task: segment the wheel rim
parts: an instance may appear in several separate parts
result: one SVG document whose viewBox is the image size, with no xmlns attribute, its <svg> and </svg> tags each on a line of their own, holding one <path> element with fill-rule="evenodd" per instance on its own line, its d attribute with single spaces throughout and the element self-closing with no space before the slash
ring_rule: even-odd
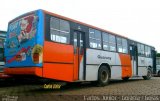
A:
<svg viewBox="0 0 160 101">
<path fill-rule="evenodd" d="M 105 82 L 108 80 L 108 75 L 106 71 L 102 71 L 101 75 L 101 79 L 104 83 Z"/>
</svg>

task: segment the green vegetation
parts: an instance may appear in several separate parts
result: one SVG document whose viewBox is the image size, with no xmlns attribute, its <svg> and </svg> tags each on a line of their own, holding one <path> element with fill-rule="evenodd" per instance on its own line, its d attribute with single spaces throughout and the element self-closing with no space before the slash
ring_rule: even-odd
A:
<svg viewBox="0 0 160 101">
<path fill-rule="evenodd" d="M 157 52 L 156 57 L 160 57 L 160 53 L 158 53 Z"/>
</svg>

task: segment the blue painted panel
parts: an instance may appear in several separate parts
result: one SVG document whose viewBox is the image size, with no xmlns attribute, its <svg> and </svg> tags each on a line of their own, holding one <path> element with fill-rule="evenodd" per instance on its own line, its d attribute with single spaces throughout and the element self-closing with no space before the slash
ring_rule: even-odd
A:
<svg viewBox="0 0 160 101">
<path fill-rule="evenodd" d="M 37 10 L 37 11 L 23 15 L 19 18 L 17 18 L 10 23 L 9 24 L 8 29 L 6 42 L 5 47 L 6 67 L 20 67 L 29 66 L 27 67 L 36 66 L 42 66 L 43 49 L 44 35 L 44 18 L 43 11 L 41 10 Z M 38 59 L 37 57 L 38 55 Z M 34 56 L 34 60 L 33 58 Z"/>
</svg>

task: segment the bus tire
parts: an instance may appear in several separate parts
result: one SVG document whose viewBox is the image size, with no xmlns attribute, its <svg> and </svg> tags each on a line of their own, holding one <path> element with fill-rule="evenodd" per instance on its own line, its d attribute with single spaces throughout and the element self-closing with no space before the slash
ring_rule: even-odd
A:
<svg viewBox="0 0 160 101">
<path fill-rule="evenodd" d="M 144 81 L 145 80 L 147 80 L 151 79 L 152 75 L 152 72 L 150 68 L 149 68 L 147 72 L 147 76 L 143 76 Z"/>
<path fill-rule="evenodd" d="M 128 77 L 121 78 L 125 81 L 128 81 L 129 79 L 129 77 Z"/>
<path fill-rule="evenodd" d="M 98 72 L 98 77 L 97 86 L 101 87 L 107 85 L 109 83 L 110 79 L 110 73 L 107 67 L 105 66 L 101 66 Z"/>
</svg>

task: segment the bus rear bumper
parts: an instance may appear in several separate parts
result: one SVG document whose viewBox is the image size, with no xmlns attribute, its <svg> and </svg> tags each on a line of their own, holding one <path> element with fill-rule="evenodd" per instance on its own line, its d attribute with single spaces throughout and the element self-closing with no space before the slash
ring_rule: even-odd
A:
<svg viewBox="0 0 160 101">
<path fill-rule="evenodd" d="M 42 77 L 42 68 L 40 67 L 20 67 L 22 68 L 18 67 L 19 68 L 14 67 L 16 68 L 6 68 L 4 69 L 4 73 L 8 75 L 33 75 L 37 76 Z"/>
</svg>

